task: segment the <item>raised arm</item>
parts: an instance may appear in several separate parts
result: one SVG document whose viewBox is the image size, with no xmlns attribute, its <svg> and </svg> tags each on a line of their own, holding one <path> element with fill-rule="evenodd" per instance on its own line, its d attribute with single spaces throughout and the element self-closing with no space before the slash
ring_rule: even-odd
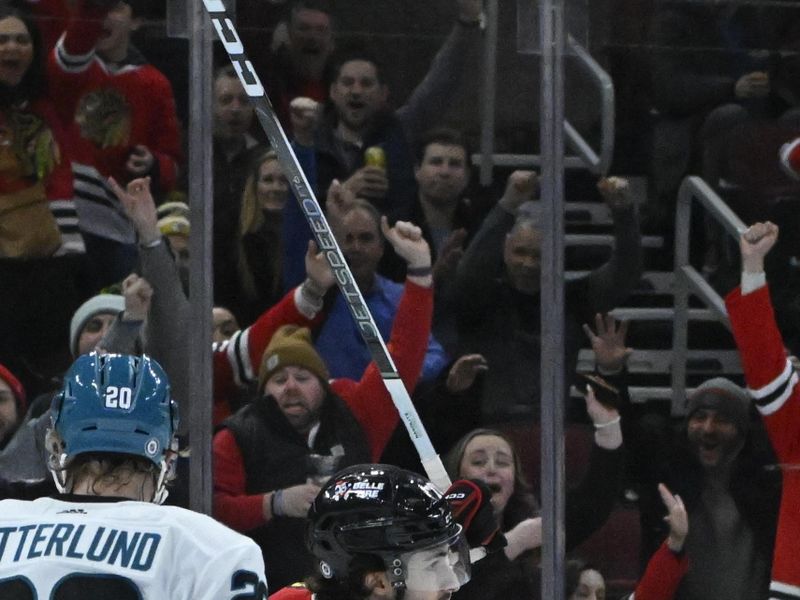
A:
<svg viewBox="0 0 800 600">
<path fill-rule="evenodd" d="M 604 524 L 610 514 L 618 494 L 621 482 L 623 463 L 621 419 L 617 409 L 603 405 L 597 399 L 592 388 L 587 386 L 585 397 L 587 410 L 595 428 L 593 445 L 586 474 L 576 488 L 568 490 L 565 503 L 565 525 L 567 537 L 566 544 L 568 549 L 576 546 Z"/>
<path fill-rule="evenodd" d="M 471 320 L 478 318 L 486 311 L 493 310 L 496 305 L 498 288 L 497 281 L 504 271 L 503 253 L 506 237 L 514 224 L 517 211 L 522 204 L 534 198 L 538 185 L 537 175 L 532 171 L 514 171 L 509 177 L 503 196 L 485 218 L 480 228 L 466 249 L 462 258 L 457 267 L 455 280 L 453 285 L 454 297 L 458 298 L 459 310 L 466 319 Z"/>
<path fill-rule="evenodd" d="M 684 551 L 684 544 L 688 531 L 689 525 L 687 511 L 681 498 L 677 495 L 673 495 L 665 485 L 659 484 L 658 489 L 668 513 L 664 519 L 669 525 L 670 531 L 667 539 L 664 543 L 648 562 L 645 572 L 637 586 L 634 595 L 630 597 L 636 600 L 670 600 L 674 598 L 681 581 L 689 567 L 689 561 Z"/>
<path fill-rule="evenodd" d="M 419 228 L 407 222 L 398 221 L 391 229 L 383 216 L 381 226 L 385 237 L 392 245 L 398 255 L 406 261 L 408 274 L 404 291 L 399 304 L 387 347 L 404 384 L 409 393 L 413 391 L 421 372 L 430 334 L 433 306 L 431 263 L 430 249 Z M 367 436 L 373 459 L 378 460 L 398 421 L 398 415 L 376 364 L 371 362 L 360 381 L 336 380 L 333 385 L 335 390 L 345 399 L 364 429 Z"/>
<path fill-rule="evenodd" d="M 66 28 L 48 59 L 48 83 L 52 89 L 58 89 L 58 100 L 54 105 L 64 123 L 70 123 L 74 118 L 73 112 L 79 97 L 84 92 L 83 83 L 89 79 L 91 62 L 95 59 L 95 47 L 102 33 L 104 20 L 113 3 L 105 0 L 79 0 L 68 19 Z"/>
<path fill-rule="evenodd" d="M 318 314 L 323 304 L 323 296 L 334 283 L 334 278 L 323 254 L 317 251 L 315 242 L 309 241 L 306 256 L 307 277 L 303 284 L 288 292 L 283 299 L 263 313 L 250 327 L 236 332 L 230 339 L 214 347 L 214 424 L 220 423 L 230 412 L 227 400 L 236 393 L 236 388 L 255 381 L 263 353 L 276 330 L 286 324 L 314 327 L 321 319 Z"/>
<path fill-rule="evenodd" d="M 119 313 L 98 346 L 108 352 L 124 354 L 136 354 L 141 351 L 138 343 L 142 327 L 149 314 L 153 290 L 148 281 L 144 278 L 132 273 L 122 281 L 122 293 L 125 299 L 125 309 Z"/>
<path fill-rule="evenodd" d="M 595 317 L 595 331 L 592 330 L 588 324 L 584 323 L 582 327 L 590 343 L 595 356 L 597 370 L 604 375 L 614 375 L 620 373 L 624 368 L 629 356 L 633 353 L 633 349 L 626 346 L 625 341 L 628 328 L 628 321 L 617 322 L 612 315 L 597 313 Z"/>
<path fill-rule="evenodd" d="M 183 414 L 188 414 L 189 404 L 188 394 L 190 371 L 188 348 L 189 348 L 191 325 L 189 301 L 182 287 L 177 265 L 158 227 L 155 203 L 150 189 L 151 177 L 133 179 L 124 189 L 113 179 L 109 177 L 109 185 L 121 203 L 126 214 L 134 225 L 138 236 L 141 274 L 149 283 L 152 289 L 151 305 L 146 326 L 145 352 L 157 360 L 169 374 L 173 393 Z M 188 420 L 184 420 L 184 428 L 188 427 Z"/>
<path fill-rule="evenodd" d="M 458 14 L 457 22 L 433 60 L 425 77 L 417 86 L 404 106 L 397 111 L 397 115 L 403 123 L 405 131 L 411 140 L 415 139 L 422 133 L 436 124 L 448 107 L 459 87 L 470 64 L 477 59 L 481 38 L 480 24 L 482 0 L 457 0 Z"/>
<path fill-rule="evenodd" d="M 777 241 L 778 229 L 773 223 L 756 223 L 741 235 L 740 244 L 743 271 L 741 286 L 727 296 L 726 302 L 734 335 L 741 357 L 748 389 L 765 421 L 770 438 L 780 462 L 793 464 L 800 462 L 800 388 L 797 374 L 786 355 L 781 335 L 777 327 L 764 272 L 764 258 Z"/>
<path fill-rule="evenodd" d="M 800 556 L 797 552 L 797 532 L 800 527 L 800 512 L 798 506 L 800 491 L 798 487 L 797 470 L 800 459 L 800 385 L 796 371 L 786 355 L 780 333 L 777 327 L 764 272 L 764 258 L 777 241 L 779 229 L 774 224 L 768 222 L 754 224 L 740 236 L 740 247 L 743 267 L 741 287 L 728 294 L 726 301 L 733 332 L 741 357 L 748 389 L 763 419 L 781 468 L 783 485 L 772 567 L 772 580 L 770 588 L 773 595 L 783 590 L 790 591 L 786 597 L 797 597 L 800 589 Z"/>
<path fill-rule="evenodd" d="M 598 183 L 598 188 L 604 200 L 611 210 L 614 223 L 614 244 L 610 260 L 590 274 L 586 279 L 587 291 L 587 300 L 591 313 L 607 312 L 619 304 L 630 294 L 641 276 L 642 256 L 638 214 L 626 180 L 615 177 L 601 179 Z"/>
</svg>

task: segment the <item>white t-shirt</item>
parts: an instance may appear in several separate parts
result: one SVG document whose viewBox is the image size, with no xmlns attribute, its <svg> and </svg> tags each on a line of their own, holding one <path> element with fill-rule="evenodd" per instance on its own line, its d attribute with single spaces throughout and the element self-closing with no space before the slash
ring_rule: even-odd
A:
<svg viewBox="0 0 800 600">
<path fill-rule="evenodd" d="M 70 502 L 48 498 L 32 501 L 0 500 L 0 598 L 7 600 L 60 599 L 78 597 L 96 600 L 260 600 L 268 598 L 261 551 L 253 541 L 207 516 L 180 508 L 133 501 L 105 502 Z M 81 592 L 76 596 L 69 595 L 73 589 Z"/>
</svg>

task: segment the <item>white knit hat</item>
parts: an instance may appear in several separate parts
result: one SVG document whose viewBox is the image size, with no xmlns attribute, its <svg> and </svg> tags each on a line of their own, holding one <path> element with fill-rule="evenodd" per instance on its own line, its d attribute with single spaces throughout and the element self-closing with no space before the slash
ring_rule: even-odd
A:
<svg viewBox="0 0 800 600">
<path fill-rule="evenodd" d="M 110 313 L 115 315 L 125 310 L 125 300 L 122 295 L 110 294 L 100 294 L 91 298 L 82 304 L 75 312 L 71 320 L 70 327 L 70 349 L 73 356 L 77 356 L 78 348 L 78 342 L 81 332 L 88 321 L 95 315 L 101 313 Z"/>
</svg>

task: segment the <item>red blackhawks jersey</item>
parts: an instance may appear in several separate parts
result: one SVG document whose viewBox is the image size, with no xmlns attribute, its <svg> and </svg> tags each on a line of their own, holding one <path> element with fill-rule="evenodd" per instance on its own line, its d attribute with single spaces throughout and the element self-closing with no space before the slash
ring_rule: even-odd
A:
<svg viewBox="0 0 800 600">
<path fill-rule="evenodd" d="M 782 466 L 782 492 L 773 561 L 769 600 L 800 598 L 800 504 L 800 380 L 786 354 L 780 333 L 776 324 L 768 288 L 764 287 L 743 296 L 739 287 L 729 294 L 726 301 L 734 335 L 742 360 L 748 390 L 764 420 L 765 425 L 779 462 Z"/>
<path fill-rule="evenodd" d="M 76 203 L 82 229 L 98 236 L 126 243 L 135 241 L 133 228 L 106 182 L 110 175 L 123 184 L 131 178 L 124 166 L 135 146 L 146 146 L 153 155 L 156 162 L 153 173 L 158 179 L 153 183 L 163 190 L 174 187 L 177 176 L 177 164 L 181 154 L 179 128 L 173 92 L 170 83 L 162 73 L 147 63 L 135 48 L 130 47 L 127 58 L 119 63 L 110 64 L 95 53 L 95 46 L 103 32 L 104 11 L 79 1 L 78 8 L 50 56 L 48 67 L 49 86 L 60 118 L 69 134 Z"/>
</svg>

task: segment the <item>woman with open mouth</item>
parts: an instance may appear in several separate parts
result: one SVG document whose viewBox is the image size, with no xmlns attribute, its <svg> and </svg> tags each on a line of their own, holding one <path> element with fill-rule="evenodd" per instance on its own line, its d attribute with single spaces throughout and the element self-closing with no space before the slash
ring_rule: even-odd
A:
<svg viewBox="0 0 800 600">
<path fill-rule="evenodd" d="M 471 580 L 453 598 L 472 598 L 513 600 L 539 598 L 538 554 L 542 533 L 538 502 L 524 476 L 520 458 L 511 440 L 501 431 L 490 429 L 476 429 L 464 436 L 447 455 L 446 465 L 453 479 L 478 479 L 486 483 L 491 491 L 495 515 L 508 541 L 504 550 L 475 563 Z M 622 436 L 618 411 L 601 405 L 590 386 L 586 394 L 587 410 L 595 426 L 594 442 L 587 471 L 578 487 L 567 492 L 565 518 L 568 550 L 575 547 L 603 524 L 610 513 L 619 490 L 623 465 Z"/>
<path fill-rule="evenodd" d="M 60 201 L 55 211 L 63 214 L 65 207 L 75 219 L 74 209 L 70 209 L 72 192 L 72 180 L 68 161 L 63 160 L 56 138 L 61 136 L 52 107 L 44 98 L 45 86 L 41 48 L 34 22 L 23 12 L 4 3 L 0 11 L 0 258 L 23 259 L 51 257 L 67 240 L 82 247 L 79 235 L 62 236 L 51 208 L 51 202 Z"/>
<path fill-rule="evenodd" d="M 0 322 L 4 325 L 0 343 L 0 355 L 38 362 L 44 360 L 41 353 L 46 347 L 60 353 L 64 324 L 80 302 L 76 273 L 85 250 L 83 239 L 77 227 L 70 161 L 65 152 L 61 129 L 53 105 L 46 97 L 43 53 L 35 23 L 27 13 L 4 2 L 0 7 L 0 278 L 3 298 L 0 302 Z M 58 290 L 58 294 L 42 293 L 43 289 Z"/>
</svg>

